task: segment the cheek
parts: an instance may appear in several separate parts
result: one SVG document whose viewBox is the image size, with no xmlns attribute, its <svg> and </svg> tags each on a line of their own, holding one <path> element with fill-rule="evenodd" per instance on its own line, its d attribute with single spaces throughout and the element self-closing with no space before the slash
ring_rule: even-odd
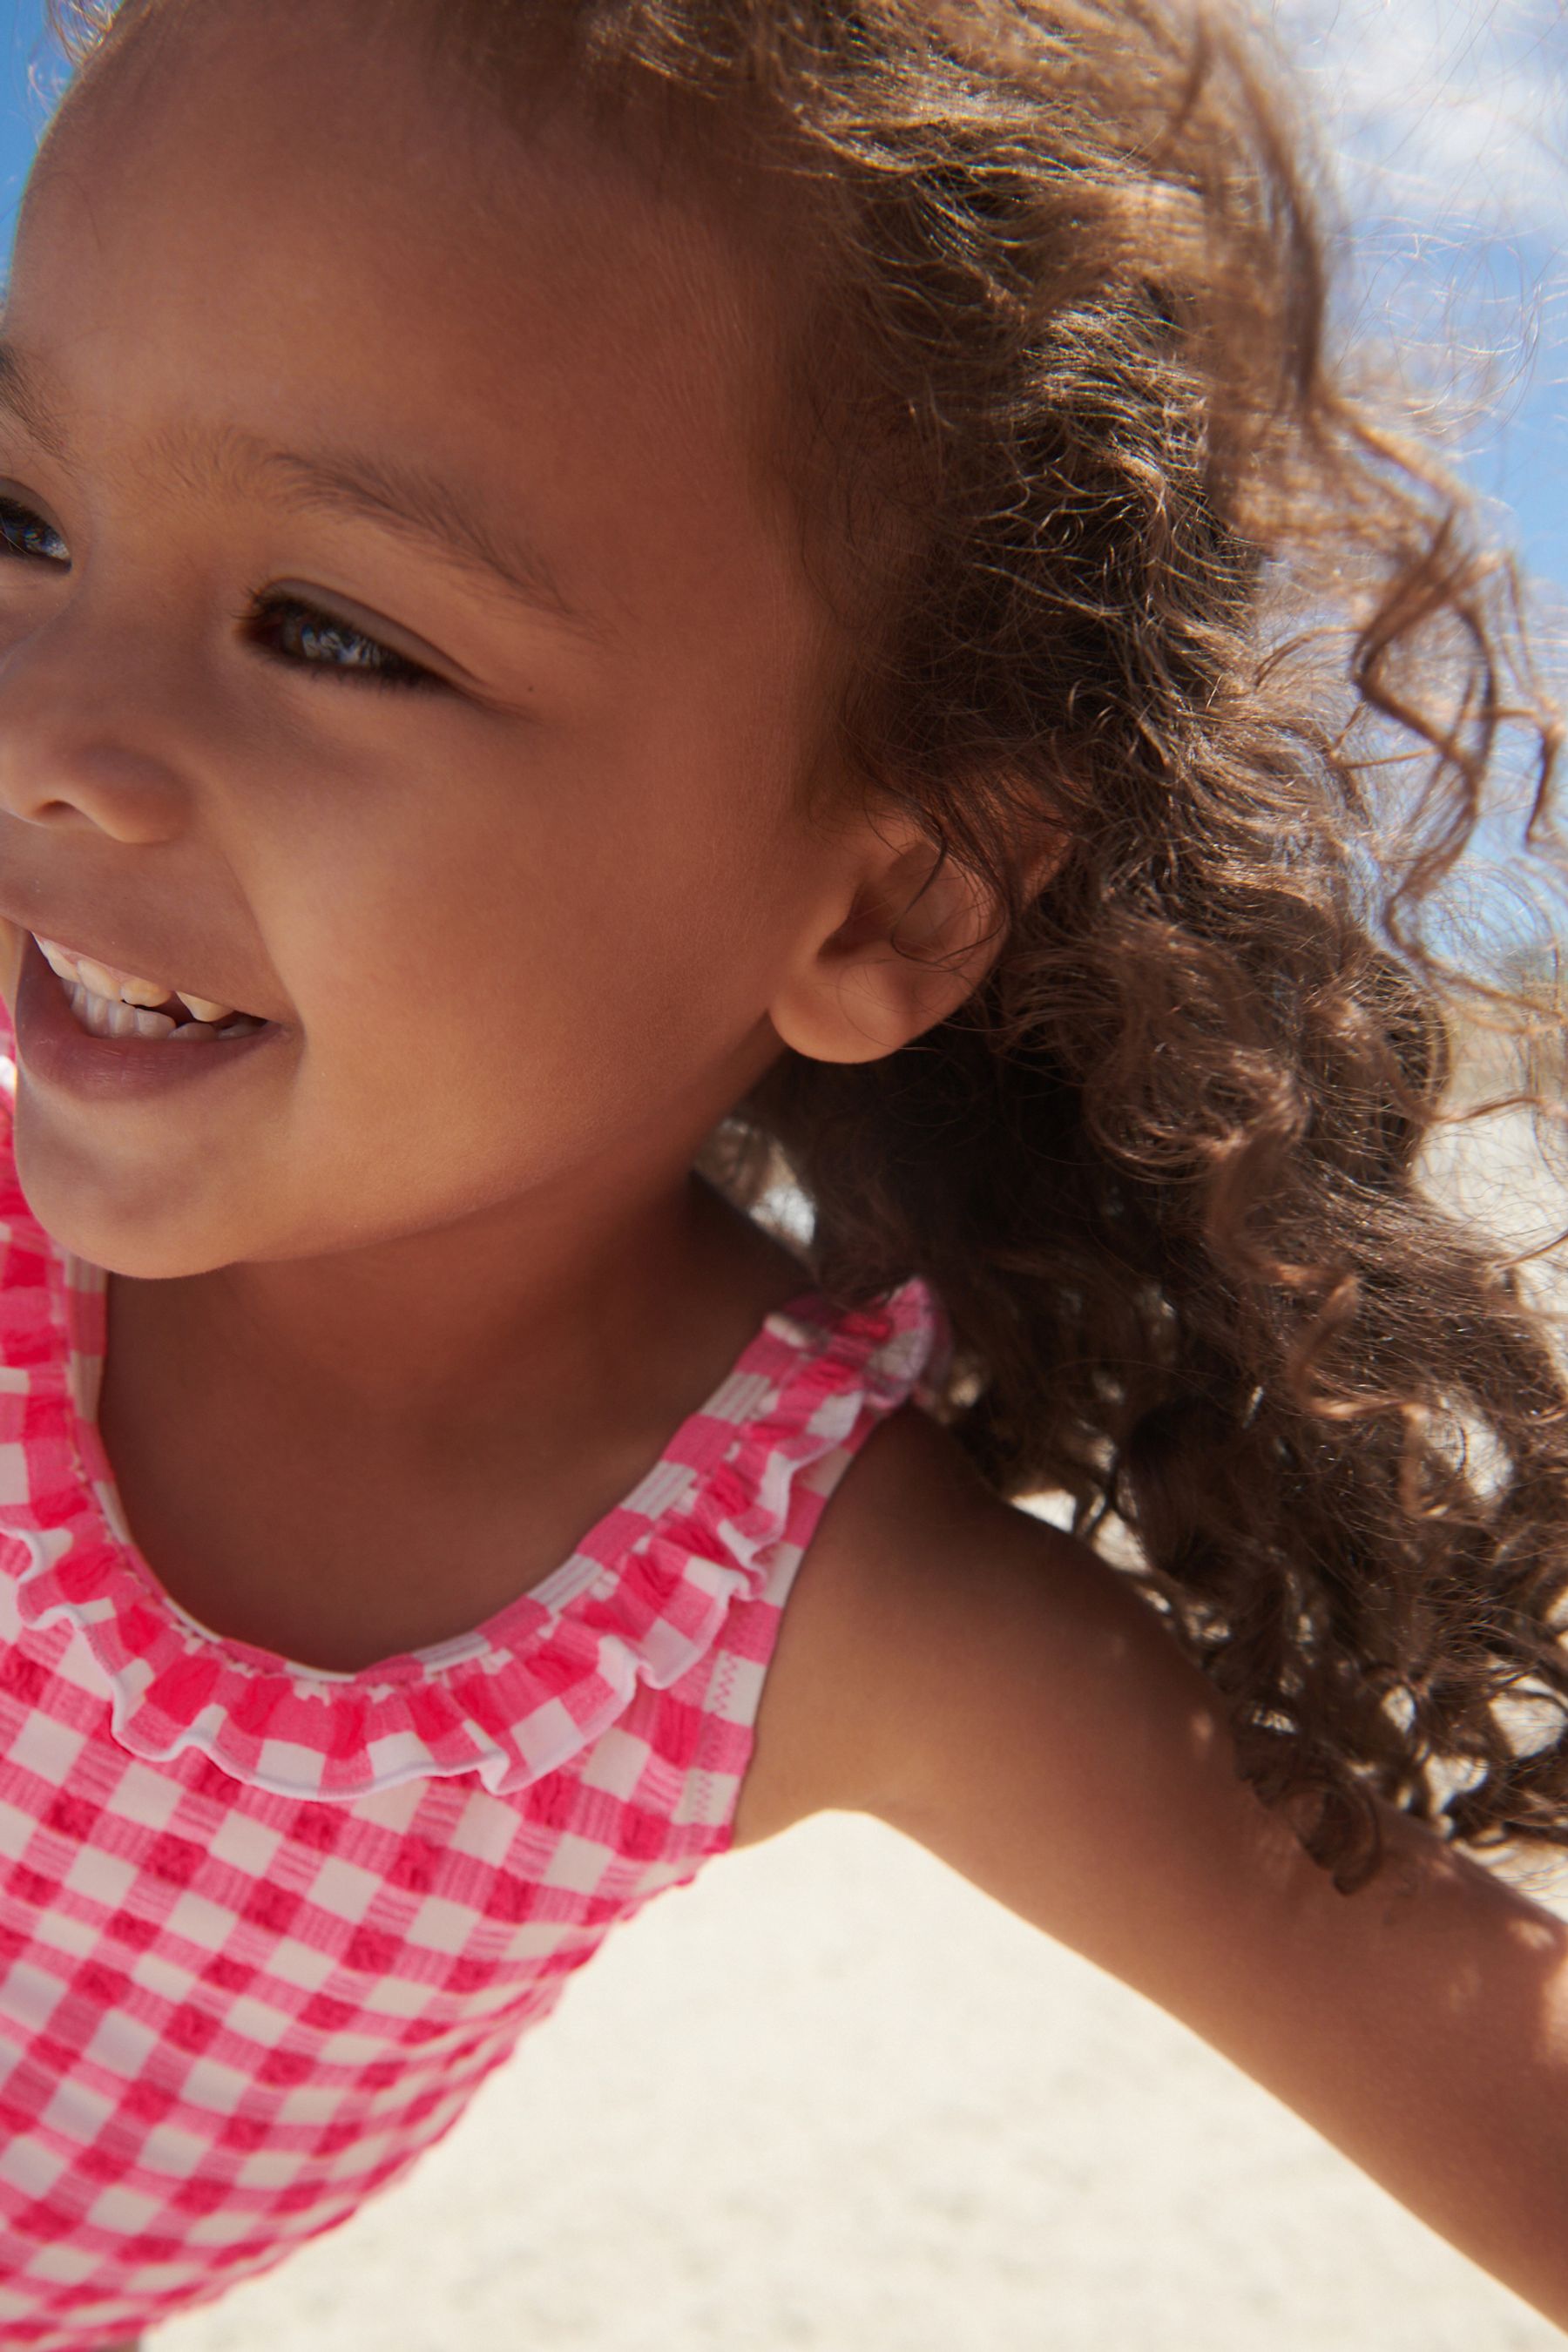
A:
<svg viewBox="0 0 1568 2352">
<path fill-rule="evenodd" d="M 509 1100 L 524 1076 L 537 1108 L 613 1091 L 630 1105 L 645 1087 L 698 1079 L 756 1027 L 770 1000 L 788 889 L 788 847 L 768 814 L 765 786 L 737 799 L 732 777 L 755 764 L 720 754 L 689 718 L 678 749 L 666 733 L 607 725 L 591 744 L 541 733 L 487 774 L 477 761 L 460 783 L 432 787 L 427 776 L 366 778 L 363 793 L 334 796 L 335 823 L 318 802 L 289 858 L 271 877 L 281 976 L 304 1024 L 308 1057 L 339 1102 L 362 1108 L 412 1079 L 452 1118 L 494 1096 Z"/>
<path fill-rule="evenodd" d="M 543 1142 L 542 1128 L 597 1135 L 704 1081 L 755 1028 L 767 1006 L 769 955 L 761 914 L 761 877 L 734 857 L 691 842 L 642 856 L 583 854 L 562 870 L 489 870 L 452 887 L 360 892 L 341 920 L 313 927 L 292 981 L 305 1032 L 307 1067 L 342 1118 L 358 1126 L 379 1119 L 386 1104 L 416 1088 L 432 1123 L 468 1152 L 485 1137 Z"/>
<path fill-rule="evenodd" d="M 700 770 L 693 760 L 677 793 L 671 761 L 641 768 L 612 757 L 599 762 L 580 789 L 549 795 L 546 824 L 535 823 L 486 862 L 483 887 L 468 909 L 473 937 L 484 942 L 485 963 L 541 1043 L 547 1020 L 566 1037 L 609 1049 L 616 1030 L 634 1039 L 675 1041 L 684 1024 L 698 1033 L 741 1016 L 765 984 L 769 925 L 781 887 L 781 859 L 763 825 L 735 805 L 728 761 L 721 786 L 693 791 L 689 779 Z"/>
<path fill-rule="evenodd" d="M 666 1083 L 677 1075 L 697 1077 L 753 1028 L 769 1002 L 768 961 L 756 891 L 731 876 L 714 888 L 698 858 L 684 872 L 625 874 L 618 887 L 541 908 L 539 920 L 518 943 L 518 1026 L 531 1054 L 545 1061 L 615 1073 L 618 1084 L 636 1087 L 638 1072 L 657 1066 Z"/>
</svg>

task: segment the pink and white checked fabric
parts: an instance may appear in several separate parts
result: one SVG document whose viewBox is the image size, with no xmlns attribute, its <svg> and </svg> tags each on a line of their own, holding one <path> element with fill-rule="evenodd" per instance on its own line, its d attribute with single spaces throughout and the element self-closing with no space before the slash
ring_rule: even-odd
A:
<svg viewBox="0 0 1568 2352">
<path fill-rule="evenodd" d="M 0 2344 L 79 2352 L 217 2294 L 345 2218 L 431 2146 L 616 1923 L 725 1850 L 767 1664 L 793 1577 L 827 1496 L 878 1420 L 928 1384 L 949 1340 L 941 1310 L 918 1280 L 871 1309 L 837 1316 L 814 1294 L 771 1316 L 714 1396 L 677 1432 L 660 1462 L 558 1570 L 469 1636 L 348 1675 L 313 1671 L 206 1632 L 170 1601 L 130 1538 L 94 1421 L 105 1330 L 105 1276 L 57 1247 L 33 1220 L 15 1179 L 8 1084 L 0 1087 Z"/>
</svg>

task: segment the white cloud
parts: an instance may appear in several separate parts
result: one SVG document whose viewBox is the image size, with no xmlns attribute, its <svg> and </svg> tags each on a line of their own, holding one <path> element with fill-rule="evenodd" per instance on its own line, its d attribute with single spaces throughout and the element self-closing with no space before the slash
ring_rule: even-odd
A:
<svg viewBox="0 0 1568 2352">
<path fill-rule="evenodd" d="M 1560 247 L 1568 238 L 1568 15 L 1561 0 L 1265 0 L 1265 11 L 1306 76 L 1341 156 L 1353 202 L 1379 213 L 1445 226 L 1468 224 L 1495 235 L 1541 236 Z"/>
<path fill-rule="evenodd" d="M 1331 148 L 1354 244 L 1353 265 L 1342 281 L 1341 311 L 1348 331 L 1392 337 L 1410 356 L 1422 382 L 1445 395 L 1451 430 L 1484 451 L 1514 418 L 1531 409 L 1542 434 L 1539 462 L 1563 479 L 1563 450 L 1557 428 L 1546 433 L 1568 380 L 1568 0 L 1251 0 L 1298 69 Z"/>
</svg>

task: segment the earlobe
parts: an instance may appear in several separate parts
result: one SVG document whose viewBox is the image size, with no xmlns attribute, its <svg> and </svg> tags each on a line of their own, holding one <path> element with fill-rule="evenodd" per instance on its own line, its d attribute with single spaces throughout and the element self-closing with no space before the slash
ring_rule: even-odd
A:
<svg viewBox="0 0 1568 2352">
<path fill-rule="evenodd" d="M 941 852 L 923 833 L 900 843 L 882 841 L 882 856 L 855 877 L 847 911 L 827 935 L 810 943 L 768 1011 L 782 1042 L 807 1058 L 848 1065 L 884 1058 L 947 1018 L 982 984 L 1004 946 L 1005 919 L 994 893 L 980 877 Z M 1037 884 L 1040 888 L 1061 858 L 1054 848 Z"/>
</svg>

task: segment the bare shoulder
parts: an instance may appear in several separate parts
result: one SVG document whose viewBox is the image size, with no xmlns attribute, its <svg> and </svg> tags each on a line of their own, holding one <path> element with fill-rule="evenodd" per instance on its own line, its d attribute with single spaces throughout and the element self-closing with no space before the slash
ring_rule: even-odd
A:
<svg viewBox="0 0 1568 2352">
<path fill-rule="evenodd" d="M 1082 1603 L 1085 1578 L 1095 1590 L 1119 1585 L 1116 1573 L 1063 1532 L 994 1496 L 943 1427 L 910 1404 L 879 1424 L 834 1491 L 798 1572 L 763 1695 L 754 1755 L 737 1807 L 735 1844 L 754 1843 L 819 1810 L 858 1810 L 896 1818 L 919 1804 L 921 1769 L 938 1759 L 955 1708 L 985 1680 L 989 1658 L 1024 1639 L 1045 1657 L 1050 1647 L 1050 1619 Z M 1110 1606 L 1151 1614 L 1138 1600 L 1116 1592 Z"/>
<path fill-rule="evenodd" d="M 920 1410 L 907 1406 L 879 1427 L 838 1486 L 799 1570 L 761 1704 L 754 1756 L 741 1793 L 735 1843 L 753 1843 L 818 1810 L 863 1811 L 890 1822 L 1025 1916 L 1162 1998 L 1157 1957 L 1184 1948 L 1200 1920 L 1226 1916 L 1261 1870 L 1278 1886 L 1297 1877 L 1302 1856 L 1285 1822 L 1265 1812 L 1236 1776 L 1233 1748 L 1212 1685 L 1182 1653 L 1158 1613 L 1119 1570 L 1068 1534 L 993 1494 L 952 1437 Z"/>
<path fill-rule="evenodd" d="M 733 1830 L 737 1847 L 769 1837 L 816 1811 L 873 1810 L 877 1769 L 866 1682 L 882 1639 L 893 1633 L 909 1608 L 908 1587 L 918 1579 L 923 1504 L 934 1494 L 962 1515 L 974 1507 L 969 1486 L 980 1486 L 951 1440 L 928 1416 L 910 1404 L 889 1416 L 872 1433 L 828 1501 L 795 1578 L 763 1688 L 752 1759 L 741 1790 Z"/>
<path fill-rule="evenodd" d="M 756 1751 L 742 1793 L 740 1840 L 754 1841 L 816 1810 L 849 1809 L 881 1816 L 1016 1915 L 1152 1999 L 1287 2103 L 1433 2226 L 1556 2319 L 1568 2320 L 1561 2219 L 1568 2142 L 1568 1928 L 1405 1815 L 1382 1808 L 1388 1864 L 1349 1898 L 1305 1854 L 1289 1822 L 1243 1782 L 1217 1696 L 1125 1576 L 1068 1536 L 991 1495 L 940 1426 L 908 1407 L 881 1425 L 840 1484 L 801 1567 L 763 1697 Z"/>
</svg>

